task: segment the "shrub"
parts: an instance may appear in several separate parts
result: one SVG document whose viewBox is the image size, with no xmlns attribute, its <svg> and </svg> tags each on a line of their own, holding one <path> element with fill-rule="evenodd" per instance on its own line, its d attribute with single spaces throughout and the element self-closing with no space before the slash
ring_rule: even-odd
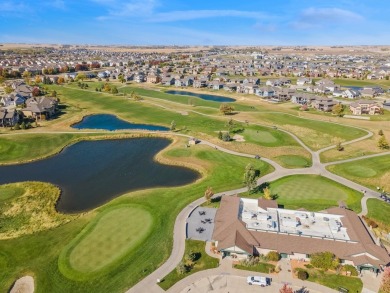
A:
<svg viewBox="0 0 390 293">
<path fill-rule="evenodd" d="M 187 266 L 182 262 L 180 262 L 176 269 L 179 275 L 185 274 L 188 270 Z"/>
<path fill-rule="evenodd" d="M 280 254 L 278 252 L 274 251 L 270 251 L 267 255 L 266 257 L 268 261 L 279 261 L 280 259 Z"/>
<path fill-rule="evenodd" d="M 311 263 L 314 267 L 326 270 L 332 269 L 336 269 L 339 265 L 339 259 L 331 252 L 318 252 L 320 253 L 315 253 L 311 255 Z"/>
<path fill-rule="evenodd" d="M 310 264 L 305 264 L 304 266 L 309 269 L 313 268 L 314 267 Z"/>
<path fill-rule="evenodd" d="M 307 280 L 309 276 L 308 272 L 304 270 L 300 270 L 297 275 L 300 280 Z"/>
<path fill-rule="evenodd" d="M 351 276 L 358 276 L 358 272 L 356 268 L 352 265 L 346 264 L 348 265 L 344 265 L 342 268 L 343 271 L 345 272 L 349 271 L 351 274 Z"/>
</svg>

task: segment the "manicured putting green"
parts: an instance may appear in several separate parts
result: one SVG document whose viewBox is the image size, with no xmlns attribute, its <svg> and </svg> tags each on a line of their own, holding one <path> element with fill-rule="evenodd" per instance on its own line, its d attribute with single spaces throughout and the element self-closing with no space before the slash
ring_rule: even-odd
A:
<svg viewBox="0 0 390 293">
<path fill-rule="evenodd" d="M 242 134 L 246 141 L 254 143 L 265 146 L 288 146 L 297 145 L 297 142 L 289 135 L 278 130 L 259 126 L 252 126 L 249 128 L 247 127 Z"/>
<path fill-rule="evenodd" d="M 344 186 L 327 178 L 316 175 L 294 175 L 292 176 L 285 177 L 271 183 L 270 186 L 271 192 L 278 195 L 277 202 L 285 206 L 285 207 L 294 209 L 302 207 L 311 210 L 319 210 L 338 205 L 338 201 L 344 201 L 348 206 L 356 211 L 360 211 L 360 200 L 362 195 L 358 192 Z"/>
<path fill-rule="evenodd" d="M 352 175 L 359 177 L 364 177 L 362 178 L 369 177 L 374 177 L 377 173 L 375 170 L 369 167 L 358 165 L 351 165 L 345 167 L 345 171 Z"/>
<path fill-rule="evenodd" d="M 284 166 L 288 168 L 307 167 L 311 165 L 311 164 L 308 159 L 305 158 L 305 157 L 294 155 L 282 155 L 284 156 L 279 156 L 275 158 L 282 162 Z"/>
<path fill-rule="evenodd" d="M 4 201 L 8 199 L 20 196 L 25 192 L 24 188 L 20 187 L 13 186 L 7 185 L 3 185 L 1 186 L 0 187 L 0 202 Z"/>
<path fill-rule="evenodd" d="M 84 273 L 90 273 L 98 270 L 108 265 L 114 261 L 122 257 L 145 239 L 151 230 L 152 222 L 152 217 L 150 213 L 143 209 L 136 207 L 125 206 L 117 208 L 103 214 L 98 220 L 91 223 L 78 235 L 73 243 L 70 247 L 69 260 L 69 265 L 75 270 Z"/>
</svg>

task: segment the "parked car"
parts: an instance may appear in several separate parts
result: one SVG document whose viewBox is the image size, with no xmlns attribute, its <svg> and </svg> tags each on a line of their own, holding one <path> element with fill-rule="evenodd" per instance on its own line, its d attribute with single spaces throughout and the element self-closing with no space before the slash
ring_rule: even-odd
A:
<svg viewBox="0 0 390 293">
<path fill-rule="evenodd" d="M 247 279 L 247 283 L 250 285 L 258 285 L 262 287 L 263 287 L 267 286 L 271 284 L 271 279 L 266 277 L 258 276 L 248 276 Z"/>
</svg>

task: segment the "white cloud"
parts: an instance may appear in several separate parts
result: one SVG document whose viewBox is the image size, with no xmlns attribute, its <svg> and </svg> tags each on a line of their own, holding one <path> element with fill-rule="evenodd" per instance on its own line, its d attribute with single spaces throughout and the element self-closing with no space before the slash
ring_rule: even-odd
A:
<svg viewBox="0 0 390 293">
<path fill-rule="evenodd" d="M 158 13 L 152 16 L 149 20 L 151 22 L 170 22 L 188 20 L 198 19 L 205 18 L 228 17 L 238 17 L 256 19 L 260 19 L 268 17 L 264 14 L 259 12 L 246 11 L 232 10 L 189 10 L 185 11 L 174 11 L 162 13 Z"/>
<path fill-rule="evenodd" d="M 121 18 L 138 17 L 146 17 L 152 14 L 154 10 L 158 5 L 157 0 L 135 0 L 123 2 L 124 1 L 110 0 L 107 1 L 103 0 L 90 0 L 101 5 L 108 7 L 108 14 L 103 16 L 98 17 L 99 20 L 103 20 L 121 17 Z"/>
<path fill-rule="evenodd" d="M 364 17 L 356 13 L 351 11 L 338 8 L 315 8 L 311 7 L 306 9 L 301 12 L 297 21 L 292 22 L 292 27 L 300 29 L 319 28 L 325 26 L 340 23 L 355 23 L 364 20 Z"/>
</svg>

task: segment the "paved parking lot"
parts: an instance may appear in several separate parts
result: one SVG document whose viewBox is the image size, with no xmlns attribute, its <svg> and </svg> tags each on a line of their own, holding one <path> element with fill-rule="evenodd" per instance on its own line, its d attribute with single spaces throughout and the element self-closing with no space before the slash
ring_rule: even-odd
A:
<svg viewBox="0 0 390 293">
<path fill-rule="evenodd" d="M 265 287 L 261 287 L 256 285 L 250 285 L 246 283 L 246 277 L 235 276 L 229 275 L 218 275 L 216 276 L 210 276 L 206 278 L 201 279 L 182 290 L 181 293 L 244 293 L 242 292 L 249 293 L 261 292 L 268 293 L 273 293 L 278 292 L 283 285 L 278 283 L 273 283 L 269 286 Z M 318 291 L 301 289 L 303 288 L 293 287 L 296 292 L 308 293 L 306 292 L 317 293 L 321 293 Z"/>
<path fill-rule="evenodd" d="M 214 227 L 214 220 L 217 209 L 211 208 L 197 207 L 190 215 L 187 219 L 187 232 L 186 234 L 188 239 L 200 240 L 205 241 L 209 241 L 212 239 L 212 235 Z"/>
</svg>

